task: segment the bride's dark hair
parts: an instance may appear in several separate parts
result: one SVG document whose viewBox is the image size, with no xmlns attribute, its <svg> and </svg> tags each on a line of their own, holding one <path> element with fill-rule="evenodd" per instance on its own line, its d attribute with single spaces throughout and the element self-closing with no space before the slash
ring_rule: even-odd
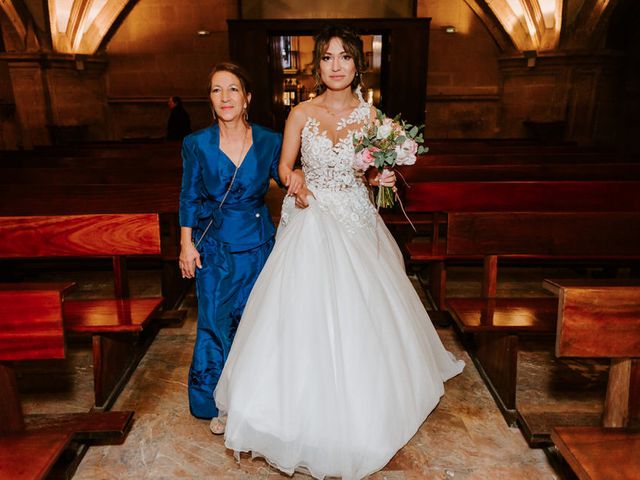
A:
<svg viewBox="0 0 640 480">
<path fill-rule="evenodd" d="M 344 49 L 353 59 L 356 69 L 356 74 L 351 84 L 352 90 L 355 90 L 362 82 L 361 75 L 367 68 L 363 47 L 363 42 L 356 32 L 347 26 L 332 24 L 324 27 L 321 32 L 314 37 L 313 66 L 313 75 L 321 94 L 326 88 L 321 79 L 320 72 L 320 62 L 327 49 L 332 38 L 336 38 L 340 40 Z"/>
</svg>

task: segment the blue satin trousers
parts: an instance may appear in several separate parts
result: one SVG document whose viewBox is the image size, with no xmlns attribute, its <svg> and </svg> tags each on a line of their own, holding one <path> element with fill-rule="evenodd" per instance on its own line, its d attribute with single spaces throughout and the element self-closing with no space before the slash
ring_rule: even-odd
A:
<svg viewBox="0 0 640 480">
<path fill-rule="evenodd" d="M 252 288 L 274 245 L 274 238 L 259 246 L 242 252 L 230 252 L 228 246 L 217 241 L 212 237 L 204 239 L 200 252 L 203 268 L 196 271 L 196 289 L 198 304 L 198 324 L 192 362 L 189 374 L 188 388 L 190 411 L 197 418 L 211 418 L 219 415 L 212 396 L 227 358 L 246 303 Z"/>
</svg>

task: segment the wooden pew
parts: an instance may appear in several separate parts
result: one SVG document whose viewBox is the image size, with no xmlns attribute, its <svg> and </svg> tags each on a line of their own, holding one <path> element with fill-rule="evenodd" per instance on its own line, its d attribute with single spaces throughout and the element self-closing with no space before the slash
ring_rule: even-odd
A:
<svg viewBox="0 0 640 480">
<path fill-rule="evenodd" d="M 408 167 L 401 167 L 397 169 L 411 187 L 416 184 L 424 182 L 479 181 L 534 181 L 571 180 L 575 181 L 636 180 L 640 180 L 640 162 L 626 163 L 544 163 L 519 165 L 515 164 L 452 165 L 432 165 L 427 158 L 421 163 Z M 6 177 L 10 178 L 13 174 L 8 171 Z"/>
<path fill-rule="evenodd" d="M 577 152 L 556 153 L 544 155 L 537 151 L 527 152 L 506 153 L 496 152 L 469 153 L 441 154 L 428 154 L 417 159 L 417 164 L 440 165 L 463 165 L 467 166 L 478 165 L 486 165 L 509 164 L 516 165 L 539 164 L 577 164 L 600 163 L 634 163 L 640 160 L 637 155 L 627 154 L 592 152 L 583 153 Z"/>
<path fill-rule="evenodd" d="M 122 442 L 131 425 L 133 415 L 131 411 L 96 412 L 50 415 L 31 415 L 24 418 L 12 366 L 18 361 L 60 359 L 65 358 L 65 346 L 63 324 L 63 296 L 74 284 L 26 284 L 14 285 L 0 284 L 0 479 L 36 479 L 45 478 L 61 455 L 72 441 L 93 440 L 115 443 Z"/>
<path fill-rule="evenodd" d="M 181 167 L 182 161 L 179 153 L 171 153 L 135 152 L 119 153 L 111 153 L 106 156 L 92 156 L 91 152 L 83 156 L 72 155 L 66 156 L 45 156 L 17 158 L 11 160 L 11 166 L 15 168 L 33 168 L 37 167 L 46 168 L 72 167 L 89 168 L 108 168 L 112 167 L 123 168 L 145 168 L 150 171 L 168 168 L 172 169 Z"/>
<path fill-rule="evenodd" d="M 432 218 L 428 241 L 421 238 L 407 242 L 404 246 L 409 263 L 418 266 L 426 264 L 429 268 L 429 285 L 427 290 L 437 308 L 442 310 L 445 306 L 446 282 L 446 262 L 452 260 L 478 260 L 479 256 L 454 254 L 445 250 L 446 243 L 441 237 L 441 231 L 446 228 L 448 216 L 442 212 L 561 212 L 565 211 L 586 212 L 609 211 L 631 212 L 640 211 L 640 181 L 566 181 L 514 182 L 485 181 L 479 182 L 434 182 L 414 184 L 407 192 L 405 207 L 410 217 Z"/>
<path fill-rule="evenodd" d="M 519 335 L 553 335 L 555 331 L 557 306 L 554 298 L 496 298 L 498 265 L 498 259 L 558 261 L 588 261 L 594 263 L 613 261 L 630 261 L 640 259 L 640 212 L 511 212 L 488 212 L 476 213 L 449 213 L 446 246 L 446 256 L 482 257 L 484 264 L 482 290 L 477 298 L 452 298 L 447 300 L 447 307 L 460 331 L 473 336 L 475 345 L 474 361 L 508 422 L 512 424 L 516 421 L 516 396 L 518 341 Z"/>
<path fill-rule="evenodd" d="M 166 184 L 181 185 L 182 169 L 176 166 L 176 168 L 158 169 L 150 171 L 146 168 L 131 167 L 123 168 L 106 167 L 102 168 L 82 167 L 59 167 L 55 168 L 39 167 L 31 167 L 17 168 L 0 166 L 0 183 L 6 184 L 74 185 L 91 184 L 89 185 L 110 184 Z"/>
<path fill-rule="evenodd" d="M 503 211 L 640 211 L 640 181 L 470 181 L 468 182 L 430 182 L 413 185 L 407 192 L 406 208 L 408 212 L 462 212 Z"/>
<path fill-rule="evenodd" d="M 0 217 L 0 235 L 4 239 L 0 244 L 0 258 L 10 259 L 111 257 L 114 271 L 114 297 L 110 299 L 65 301 L 63 308 L 66 332 L 93 335 L 94 390 L 96 407 L 108 408 L 112 403 L 139 361 L 144 350 L 138 343 L 141 335 L 153 318 L 158 316 L 163 299 L 159 297 L 147 298 L 130 298 L 128 282 L 126 257 L 131 255 L 142 256 L 156 256 L 161 254 L 159 218 L 157 214 L 139 214 L 135 215 L 114 214 L 106 215 L 44 216 L 22 217 Z"/>
<path fill-rule="evenodd" d="M 552 431 L 552 439 L 560 453 L 581 480 L 609 480 L 637 478 L 640 472 L 640 363 L 640 282 L 605 282 L 577 280 L 550 280 L 545 282 L 546 287 L 558 295 L 559 301 L 556 344 L 556 355 L 560 357 L 611 358 L 606 398 L 600 427 L 557 426 Z"/>
<path fill-rule="evenodd" d="M 48 168 L 69 167 L 102 168 L 116 167 L 121 168 L 145 168 L 149 171 L 168 168 L 180 168 L 182 164 L 181 156 L 179 151 L 155 152 L 141 151 L 126 152 L 108 152 L 101 155 L 94 155 L 91 151 L 84 155 L 61 155 L 39 156 L 26 155 L 21 157 L 11 154 L 9 167 L 18 168 L 32 168 L 37 167 Z M 519 153 L 493 153 L 477 153 L 431 154 L 417 159 L 417 165 L 442 166 L 520 165 L 563 164 L 637 163 L 640 159 L 636 156 L 628 154 L 602 153 L 554 153 L 542 156 L 539 152 Z"/>
<path fill-rule="evenodd" d="M 562 180 L 585 181 L 595 181 L 616 180 L 621 181 L 640 180 L 640 162 L 636 163 L 594 164 L 582 164 L 490 165 L 468 166 L 451 165 L 417 165 L 412 168 L 399 170 L 410 185 L 426 182 L 477 181 L 555 181 Z M 0 184 L 37 184 L 54 185 L 105 184 L 170 184 L 179 185 L 181 181 L 181 167 L 176 165 L 172 168 L 155 169 L 151 171 L 147 168 L 131 167 L 106 167 L 101 168 L 87 167 L 0 167 Z"/>
<path fill-rule="evenodd" d="M 0 215 L 61 215 L 70 213 L 77 214 L 120 213 L 143 213 L 154 212 L 158 213 L 177 212 L 179 203 L 180 185 L 151 185 L 111 184 L 109 185 L 8 185 L 0 187 Z"/>
<path fill-rule="evenodd" d="M 160 184 L 48 185 L 34 184 L 32 185 L 3 185 L 0 189 L 0 216 L 50 215 L 111 213 L 141 213 L 156 212 L 160 215 L 161 233 L 162 292 L 167 310 L 177 308 L 190 283 L 180 277 L 177 262 L 179 251 L 179 228 L 178 215 L 180 184 Z"/>
</svg>

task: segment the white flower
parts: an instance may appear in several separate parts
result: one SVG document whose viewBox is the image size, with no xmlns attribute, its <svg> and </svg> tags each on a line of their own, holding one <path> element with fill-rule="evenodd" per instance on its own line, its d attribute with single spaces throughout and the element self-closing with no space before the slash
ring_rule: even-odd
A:
<svg viewBox="0 0 640 480">
<path fill-rule="evenodd" d="M 378 127 L 376 135 L 376 138 L 381 140 L 386 138 L 392 133 L 393 129 L 392 125 L 387 123 L 384 123 Z"/>
<path fill-rule="evenodd" d="M 395 149 L 397 155 L 396 162 L 397 165 L 411 165 L 415 164 L 416 160 L 416 154 L 418 149 L 418 145 L 413 139 L 407 138 L 401 145 L 397 145 Z"/>
</svg>

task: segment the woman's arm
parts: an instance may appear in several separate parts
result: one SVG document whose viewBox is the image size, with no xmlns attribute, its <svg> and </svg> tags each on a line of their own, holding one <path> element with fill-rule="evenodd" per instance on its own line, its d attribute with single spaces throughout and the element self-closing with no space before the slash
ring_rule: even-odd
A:
<svg viewBox="0 0 640 480">
<path fill-rule="evenodd" d="M 181 247 L 179 259 L 179 265 L 183 278 L 193 278 L 195 275 L 195 267 L 202 268 L 200 256 L 192 241 L 192 229 L 198 222 L 198 214 L 202 200 L 200 196 L 202 177 L 197 159 L 196 146 L 192 138 L 188 137 L 184 140 L 182 148 L 183 170 L 182 184 L 180 196 L 180 208 L 179 213 L 181 229 Z"/>
</svg>

